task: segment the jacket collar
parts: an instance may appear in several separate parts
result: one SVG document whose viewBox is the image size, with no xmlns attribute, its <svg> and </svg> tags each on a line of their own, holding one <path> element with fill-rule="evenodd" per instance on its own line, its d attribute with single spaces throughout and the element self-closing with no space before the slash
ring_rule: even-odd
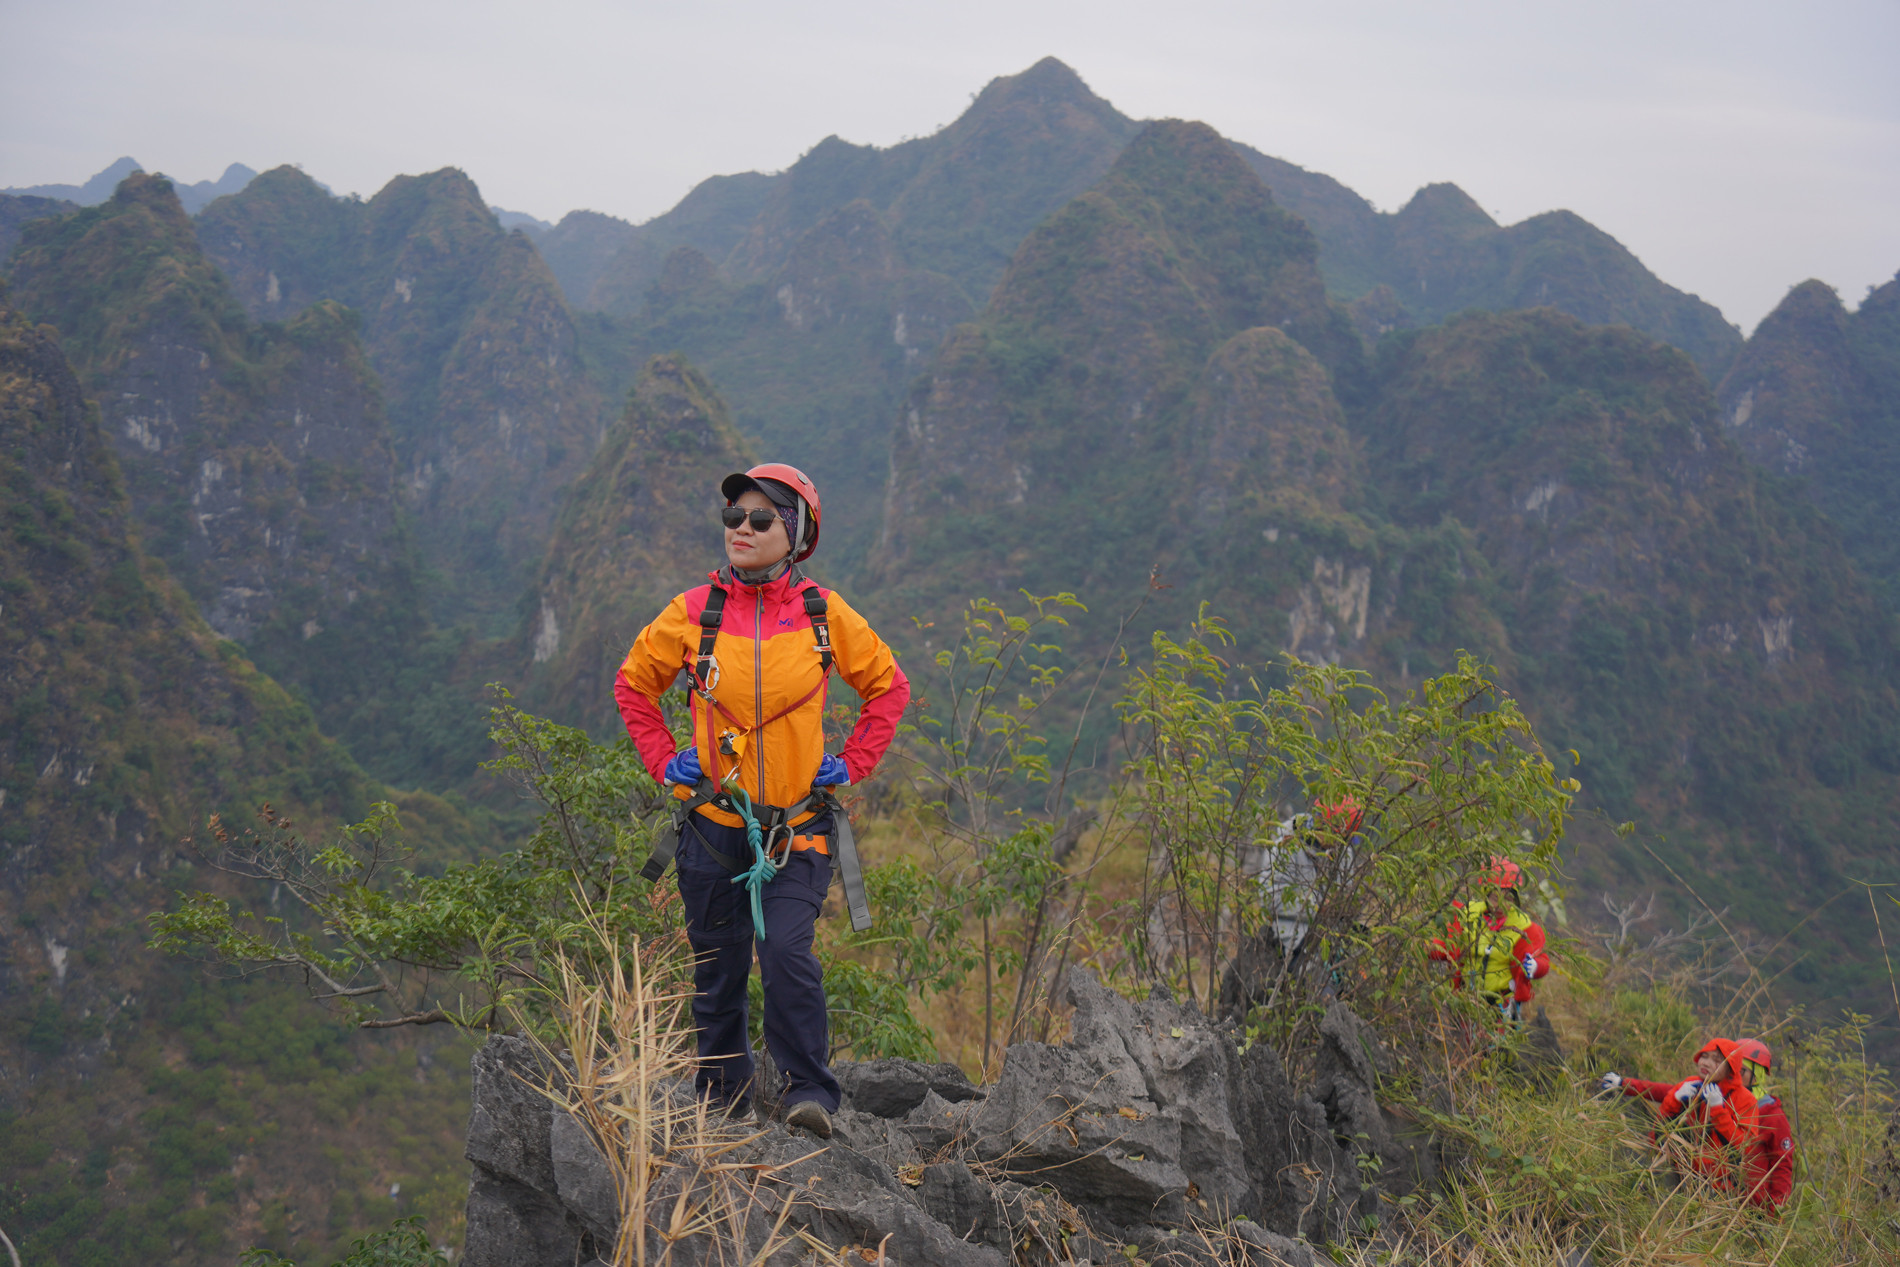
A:
<svg viewBox="0 0 1900 1267">
<path fill-rule="evenodd" d="M 727 591 L 729 595 L 750 597 L 761 596 L 765 601 L 775 603 L 784 600 L 808 583 L 809 579 L 795 563 L 772 579 L 755 585 L 736 575 L 735 570 L 728 564 L 709 575 L 712 583 Z"/>
</svg>

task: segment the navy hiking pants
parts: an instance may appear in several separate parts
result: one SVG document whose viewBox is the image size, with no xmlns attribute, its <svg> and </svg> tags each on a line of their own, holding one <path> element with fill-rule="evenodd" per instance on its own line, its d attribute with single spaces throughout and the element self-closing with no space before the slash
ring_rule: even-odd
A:
<svg viewBox="0 0 1900 1267">
<path fill-rule="evenodd" d="M 707 844 L 733 860 L 749 861 L 752 855 L 744 829 L 725 827 L 694 813 L 682 833 L 675 860 L 690 944 L 695 956 L 695 996 L 692 1003 L 701 1064 L 695 1083 L 700 1094 L 724 1105 L 734 1105 L 748 1093 L 755 1069 L 748 1034 L 748 982 L 756 946 L 764 1001 L 763 1030 L 765 1043 L 779 1072 L 784 1106 L 814 1100 L 830 1113 L 840 1108 L 840 1088 L 828 1067 L 828 1023 L 821 968 L 813 949 L 815 924 L 831 881 L 831 859 L 817 849 L 796 850 L 761 894 L 766 940 L 756 942 L 747 889 L 707 852 Z M 832 828 L 829 814 L 799 826 L 799 835 L 826 835 Z"/>
</svg>

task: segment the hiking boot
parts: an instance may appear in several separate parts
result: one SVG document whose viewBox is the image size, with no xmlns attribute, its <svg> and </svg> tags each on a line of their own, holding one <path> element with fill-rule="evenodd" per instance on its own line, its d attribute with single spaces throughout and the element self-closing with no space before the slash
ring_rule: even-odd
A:
<svg viewBox="0 0 1900 1267">
<path fill-rule="evenodd" d="M 830 1138 L 832 1134 L 832 1125 L 829 1113 L 815 1101 L 804 1101 L 793 1106 L 786 1114 L 785 1122 L 788 1127 L 801 1128 L 820 1138 Z"/>
</svg>

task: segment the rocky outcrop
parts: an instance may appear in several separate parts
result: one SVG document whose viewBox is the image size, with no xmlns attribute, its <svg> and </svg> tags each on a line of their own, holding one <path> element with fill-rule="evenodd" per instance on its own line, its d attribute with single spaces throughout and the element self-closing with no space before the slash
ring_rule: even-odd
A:
<svg viewBox="0 0 1900 1267">
<path fill-rule="evenodd" d="M 1126 1253 L 1185 1262 L 1213 1261 L 1216 1245 L 1229 1261 L 1327 1264 L 1313 1244 L 1360 1236 L 1381 1218 L 1381 1202 L 1437 1181 L 1436 1146 L 1379 1103 L 1377 1086 L 1391 1059 L 1376 1033 L 1341 1004 L 1323 1022 L 1314 1085 L 1298 1089 L 1270 1047 L 1240 1047 L 1238 1029 L 1158 996 L 1132 1004 L 1078 968 L 1066 978 L 1075 1021 L 1067 1043 L 1013 1045 L 993 1086 L 975 1087 L 953 1066 L 884 1060 L 838 1067 L 844 1098 L 829 1145 L 771 1122 L 721 1156 L 729 1163 L 770 1168 L 768 1206 L 792 1199 L 791 1224 L 833 1247 L 883 1248 L 897 1262 L 971 1267 L 1109 1260 Z M 563 1077 L 523 1039 L 497 1036 L 477 1054 L 467 1156 L 477 1169 L 468 1209 L 467 1263 L 563 1266 L 608 1252 L 619 1223 L 611 1173 L 584 1130 L 542 1090 Z M 659 1189 L 674 1194 L 689 1178 L 663 1180 Z M 686 1262 L 705 1253 L 682 1243 Z"/>
</svg>

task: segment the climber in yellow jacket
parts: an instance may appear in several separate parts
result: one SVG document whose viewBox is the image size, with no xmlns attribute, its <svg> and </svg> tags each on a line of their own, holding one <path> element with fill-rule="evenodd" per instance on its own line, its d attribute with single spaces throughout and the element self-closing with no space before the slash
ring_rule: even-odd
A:
<svg viewBox="0 0 1900 1267">
<path fill-rule="evenodd" d="M 628 730 L 652 776 L 673 786 L 680 810 L 643 873 L 655 881 L 676 863 L 690 942 L 696 954 L 694 1012 L 702 1064 L 696 1079 L 700 1094 L 731 1110 L 742 1109 L 753 1076 L 746 993 L 756 943 L 764 995 L 764 1039 L 783 1081 L 778 1090 L 788 1123 L 827 1137 L 841 1095 L 828 1065 L 828 1027 L 821 969 L 813 950 L 815 923 L 838 863 L 855 926 L 868 926 L 848 821 L 829 789 L 868 778 L 890 744 L 911 690 L 889 647 L 840 596 L 813 583 L 798 566 L 817 548 L 822 510 L 816 488 L 802 470 L 769 463 L 723 480 L 726 565 L 677 598 L 637 636 L 616 678 L 615 695 Z M 864 700 L 857 725 L 839 755 L 825 752 L 823 726 L 827 680 L 832 670 Z M 678 747 L 656 703 L 683 672 L 690 682 L 691 743 Z"/>
</svg>

